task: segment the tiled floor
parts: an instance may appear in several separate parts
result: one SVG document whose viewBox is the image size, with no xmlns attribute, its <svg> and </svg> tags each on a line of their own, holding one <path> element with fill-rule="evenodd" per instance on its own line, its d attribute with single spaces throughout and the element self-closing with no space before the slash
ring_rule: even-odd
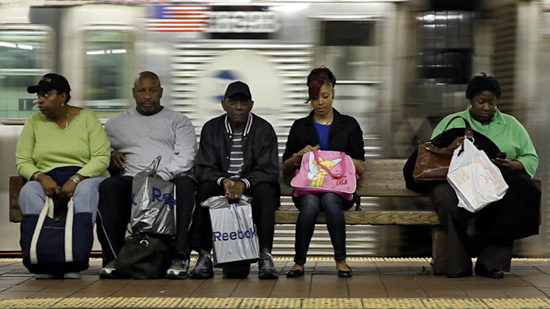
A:
<svg viewBox="0 0 550 309">
<path fill-rule="evenodd" d="M 453 279 L 429 274 L 429 259 L 350 258 L 349 264 L 355 273 L 351 279 L 337 278 L 333 260 L 321 258 L 307 262 L 305 276 L 291 279 L 283 276 L 277 280 L 257 280 L 257 266 L 253 266 L 249 279 L 224 279 L 221 270 L 216 270 L 215 278 L 208 280 L 100 280 L 97 275 L 101 264 L 99 259 L 92 259 L 90 269 L 84 272 L 81 280 L 36 280 L 23 266 L 20 259 L 0 259 L 0 308 L 22 308 L 26 307 L 47 308 L 53 307 L 74 308 L 98 308 L 125 307 L 155 308 L 166 307 L 195 308 L 411 308 L 550 308 L 550 259 L 513 259 L 511 274 L 507 273 L 504 279 L 497 280 L 474 276 L 467 278 Z M 275 263 L 282 275 L 293 264 L 290 258 L 276 258 Z"/>
</svg>

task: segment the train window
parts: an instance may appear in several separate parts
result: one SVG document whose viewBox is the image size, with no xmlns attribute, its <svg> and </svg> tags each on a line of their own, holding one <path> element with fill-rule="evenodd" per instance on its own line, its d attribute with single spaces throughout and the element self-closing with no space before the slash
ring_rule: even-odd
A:
<svg viewBox="0 0 550 309">
<path fill-rule="evenodd" d="M 128 102 L 128 95 L 131 91 L 131 85 L 129 76 L 133 76 L 132 68 L 134 67 L 133 62 L 134 48 L 134 36 L 132 31 L 128 29 L 107 29 L 100 28 L 86 30 L 84 36 L 85 43 L 84 69 L 85 67 L 84 77 L 85 89 L 84 98 L 85 106 L 97 110 L 117 110 L 126 109 Z"/>
<path fill-rule="evenodd" d="M 371 20 L 355 20 L 351 21 L 331 20 L 321 22 L 323 28 L 321 32 L 323 36 L 321 41 L 324 46 L 372 46 L 376 44 L 375 35 L 376 31 L 375 30 L 376 22 Z"/>
<path fill-rule="evenodd" d="M 28 94 L 26 90 L 27 86 L 34 84 L 39 80 L 42 75 L 51 70 L 54 65 L 52 54 L 54 43 L 54 38 L 53 34 L 49 29 L 44 27 L 22 26 L 2 26 L 0 29 L 0 89 L 2 89 L 2 96 L 0 96 L 0 119 L 26 118 L 37 110 L 35 95 Z"/>
</svg>

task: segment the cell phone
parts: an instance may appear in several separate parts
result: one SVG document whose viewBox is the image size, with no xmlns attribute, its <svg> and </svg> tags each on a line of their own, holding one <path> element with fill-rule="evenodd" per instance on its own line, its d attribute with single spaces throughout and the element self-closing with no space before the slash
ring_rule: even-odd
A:
<svg viewBox="0 0 550 309">
<path fill-rule="evenodd" d="M 505 159 L 507 156 L 506 152 L 500 152 L 496 154 L 496 158 Z"/>
</svg>

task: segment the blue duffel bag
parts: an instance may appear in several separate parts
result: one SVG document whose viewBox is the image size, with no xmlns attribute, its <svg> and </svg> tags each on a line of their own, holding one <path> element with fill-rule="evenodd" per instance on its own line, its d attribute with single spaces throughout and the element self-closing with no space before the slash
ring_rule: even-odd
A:
<svg viewBox="0 0 550 309">
<path fill-rule="evenodd" d="M 60 274 L 85 270 L 89 267 L 89 259 L 93 243 L 93 229 L 91 213 L 74 213 L 74 206 L 71 198 L 68 204 L 66 218 L 53 217 L 54 204 L 52 198 L 48 197 L 42 212 L 38 215 L 24 215 L 21 224 L 21 244 L 23 259 L 23 263 L 31 273 Z"/>
<path fill-rule="evenodd" d="M 22 251 L 23 263 L 31 273 L 42 274 L 61 274 L 86 270 L 89 266 L 89 259 L 93 243 L 93 230 L 92 213 L 88 212 L 75 213 L 73 200 L 62 199 L 56 196 L 47 198 L 44 206 L 40 214 L 29 214 L 23 215 L 20 229 L 21 233 L 20 243 Z M 54 169 L 47 174 L 59 184 L 63 184 L 81 168 L 77 166 L 67 166 Z"/>
</svg>

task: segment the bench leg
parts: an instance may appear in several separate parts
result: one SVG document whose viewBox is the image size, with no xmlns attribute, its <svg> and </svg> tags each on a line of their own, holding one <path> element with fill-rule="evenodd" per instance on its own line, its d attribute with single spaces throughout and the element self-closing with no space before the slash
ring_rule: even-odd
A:
<svg viewBox="0 0 550 309">
<path fill-rule="evenodd" d="M 443 230 L 441 226 L 436 226 L 432 228 L 432 273 L 437 275 L 441 275 L 445 274 L 446 270 L 446 265 L 445 267 L 446 259 L 446 234 L 444 230 Z"/>
</svg>

